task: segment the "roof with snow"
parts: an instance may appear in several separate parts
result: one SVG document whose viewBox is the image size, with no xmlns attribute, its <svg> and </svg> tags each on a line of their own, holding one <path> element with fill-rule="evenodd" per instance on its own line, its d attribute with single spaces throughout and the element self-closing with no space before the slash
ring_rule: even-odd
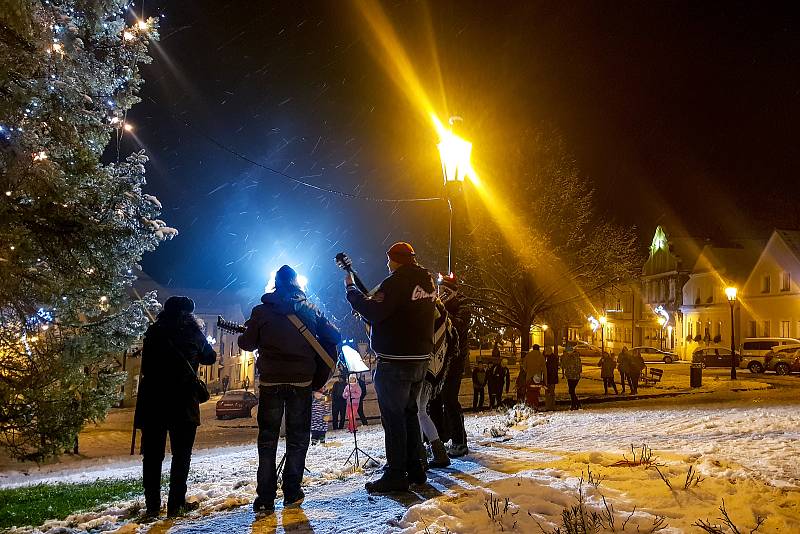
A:
<svg viewBox="0 0 800 534">
<path fill-rule="evenodd" d="M 800 260 L 800 230 L 788 230 L 776 229 L 775 231 L 783 240 L 795 256 Z"/>
</svg>

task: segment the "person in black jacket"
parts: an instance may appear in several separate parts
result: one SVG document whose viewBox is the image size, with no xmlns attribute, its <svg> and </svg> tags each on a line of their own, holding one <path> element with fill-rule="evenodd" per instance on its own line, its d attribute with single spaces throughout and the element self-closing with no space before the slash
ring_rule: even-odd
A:
<svg viewBox="0 0 800 534">
<path fill-rule="evenodd" d="M 408 243 L 399 242 L 393 245 L 387 252 L 390 275 L 380 285 L 373 295 L 364 295 L 356 286 L 349 272 L 346 276 L 347 298 L 353 309 L 371 324 L 371 345 L 378 358 L 374 381 L 385 437 L 387 463 L 382 478 L 365 484 L 368 493 L 384 493 L 408 490 L 409 483 L 422 484 L 426 482 L 426 475 L 418 453 L 421 445 L 420 425 L 417 416 L 417 400 L 433 346 L 435 288 L 431 274 L 416 262 L 414 250 Z"/>
<path fill-rule="evenodd" d="M 333 384 L 332 389 L 332 413 L 333 429 L 335 430 L 343 428 L 346 414 L 346 401 L 342 395 L 347 384 L 346 379 L 346 375 L 344 371 L 340 371 L 341 374 Z"/>
<path fill-rule="evenodd" d="M 239 347 L 249 352 L 258 349 L 259 393 L 258 421 L 259 431 L 257 441 L 259 464 L 257 475 L 257 496 L 253 504 L 256 513 L 273 513 L 277 490 L 276 454 L 281 423 L 285 410 L 286 432 L 286 453 L 282 481 L 284 507 L 298 506 L 304 499 L 301 483 L 310 437 L 312 393 L 311 384 L 316 368 L 316 352 L 287 316 L 294 313 L 329 354 L 334 354 L 341 339 L 338 331 L 306 297 L 298 284 L 296 271 L 284 264 L 275 274 L 275 291 L 262 296 L 260 305 L 253 308 L 250 318 L 245 323 L 246 331 L 238 339 Z"/>
<path fill-rule="evenodd" d="M 504 366 L 502 361 L 496 361 L 488 372 L 487 382 L 489 397 L 489 409 L 498 407 L 502 404 L 503 392 L 503 386 L 505 383 L 505 392 L 508 393 L 510 388 L 510 373 L 508 368 Z"/>
<path fill-rule="evenodd" d="M 167 434 L 169 435 L 172 457 L 167 512 L 169 516 L 180 515 L 190 508 L 185 501 L 192 448 L 200 418 L 199 403 L 194 394 L 193 385 L 199 364 L 210 365 L 216 361 L 216 353 L 206 340 L 193 313 L 195 303 L 187 297 L 174 296 L 167 299 L 155 322 L 147 329 L 143 343 L 140 382 L 133 424 L 142 431 L 141 449 L 143 457 L 143 482 L 147 517 L 157 517 L 160 511 L 161 469 L 165 451 Z"/>
<path fill-rule="evenodd" d="M 470 310 L 459 293 L 459 284 L 456 275 L 452 273 L 448 276 L 443 276 L 439 284 L 439 297 L 443 302 L 453 324 L 458 344 L 459 351 L 451 362 L 442 390 L 441 396 L 444 406 L 444 420 L 443 429 L 440 429 L 440 439 L 444 442 L 451 441 L 447 454 L 452 458 L 461 457 L 468 453 L 466 434 L 464 427 L 463 411 L 459 401 L 459 394 L 465 367 L 469 357 L 468 329 L 471 316 Z"/>
</svg>

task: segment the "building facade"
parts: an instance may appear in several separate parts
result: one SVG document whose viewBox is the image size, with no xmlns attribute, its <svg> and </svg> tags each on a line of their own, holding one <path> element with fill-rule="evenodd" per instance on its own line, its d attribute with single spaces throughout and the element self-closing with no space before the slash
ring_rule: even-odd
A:
<svg viewBox="0 0 800 534">
<path fill-rule="evenodd" d="M 683 319 L 681 335 L 684 341 L 682 357 L 690 358 L 693 351 L 700 346 L 718 345 L 730 348 L 732 331 L 730 303 L 725 293 L 725 288 L 730 286 L 742 288 L 756 263 L 763 247 L 763 241 L 742 241 L 722 247 L 706 245 L 697 260 L 689 279 L 683 287 L 683 304 L 681 308 Z M 739 313 L 741 306 L 734 306 L 734 328 L 741 324 Z M 741 338 L 738 332 L 735 337 L 736 344 Z"/>
<path fill-rule="evenodd" d="M 741 289 L 741 318 L 739 340 L 754 337 L 779 337 L 800 339 L 800 231 L 775 230 L 772 234 Z"/>
<path fill-rule="evenodd" d="M 662 348 L 680 354 L 685 354 L 685 342 L 681 335 L 684 322 L 681 308 L 684 302 L 683 286 L 688 281 L 704 242 L 702 238 L 686 237 L 670 237 L 662 227 L 657 226 L 649 250 L 649 256 L 643 267 L 641 281 L 641 311 L 636 323 L 642 345 Z M 659 321 L 660 317 L 663 321 L 663 326 Z"/>
</svg>

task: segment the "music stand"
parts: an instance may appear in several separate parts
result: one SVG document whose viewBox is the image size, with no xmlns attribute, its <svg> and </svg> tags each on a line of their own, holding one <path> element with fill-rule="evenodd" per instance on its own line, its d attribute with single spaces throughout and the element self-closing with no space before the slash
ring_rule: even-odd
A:
<svg viewBox="0 0 800 534">
<path fill-rule="evenodd" d="M 340 362 L 344 367 L 348 381 L 347 383 L 348 391 L 352 394 L 351 384 L 349 380 L 349 375 L 369 371 L 369 367 L 364 363 L 359 353 L 354 349 L 347 345 L 343 345 L 340 357 Z M 360 464 L 359 453 L 377 464 L 381 463 L 358 446 L 357 437 L 357 426 L 355 413 L 352 413 L 353 417 L 353 430 L 354 448 L 343 465 L 352 464 L 355 471 L 357 467 L 364 467 L 367 462 L 366 458 L 363 465 Z M 366 393 L 362 391 L 362 396 Z M 352 408 L 348 411 L 352 412 Z"/>
</svg>

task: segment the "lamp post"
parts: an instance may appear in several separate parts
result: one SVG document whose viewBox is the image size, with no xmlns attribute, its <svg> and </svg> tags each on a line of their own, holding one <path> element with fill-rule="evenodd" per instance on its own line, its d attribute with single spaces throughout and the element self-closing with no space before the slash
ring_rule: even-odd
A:
<svg viewBox="0 0 800 534">
<path fill-rule="evenodd" d="M 472 147 L 471 143 L 457 136 L 450 130 L 443 129 L 440 133 L 440 140 L 438 144 L 449 212 L 448 255 L 448 274 L 453 272 L 453 223 L 454 209 L 453 202 L 455 198 L 460 197 L 463 189 L 463 183 L 466 177 L 471 171 L 470 159 Z M 460 121 L 461 117 L 451 117 L 448 122 L 452 126 L 456 121 Z"/>
<path fill-rule="evenodd" d="M 605 326 L 607 322 L 607 318 L 604 314 L 599 317 L 599 322 L 601 326 L 601 353 L 605 355 L 604 344 L 604 338 Z"/>
<path fill-rule="evenodd" d="M 666 321 L 663 317 L 659 317 L 657 321 L 660 326 L 660 333 L 659 337 L 660 345 L 658 349 L 663 350 L 663 332 Z"/>
<path fill-rule="evenodd" d="M 725 288 L 725 293 L 730 306 L 731 322 L 731 379 L 733 380 L 737 379 L 736 368 L 737 361 L 735 349 L 735 339 L 734 316 L 734 307 L 737 297 L 737 287 L 730 286 Z"/>
<path fill-rule="evenodd" d="M 543 324 L 541 325 L 542 337 L 542 350 L 543 352 L 546 345 L 546 332 L 548 328 L 548 324 Z"/>
</svg>

